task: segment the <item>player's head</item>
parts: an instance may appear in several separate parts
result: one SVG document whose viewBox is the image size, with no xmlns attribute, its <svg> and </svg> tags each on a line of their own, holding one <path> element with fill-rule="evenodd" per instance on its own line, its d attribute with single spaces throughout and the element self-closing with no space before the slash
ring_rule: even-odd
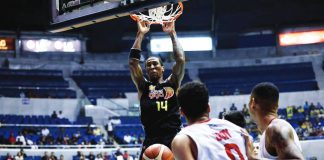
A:
<svg viewBox="0 0 324 160">
<path fill-rule="evenodd" d="M 145 65 L 145 66 L 149 80 L 153 82 L 158 82 L 162 77 L 163 79 L 164 67 L 163 63 L 161 59 L 157 57 L 150 57 L 146 60 Z"/>
<path fill-rule="evenodd" d="M 263 82 L 258 84 L 253 88 L 250 98 L 249 107 L 250 116 L 251 115 L 253 119 L 255 116 L 255 114 L 267 115 L 268 114 L 277 114 L 278 105 L 279 97 L 279 90 L 273 83 L 267 82 Z"/>
<path fill-rule="evenodd" d="M 192 121 L 196 120 L 202 116 L 209 113 L 210 112 L 208 91 L 205 85 L 199 82 L 191 82 L 184 84 L 180 89 L 178 93 L 178 102 L 180 106 L 181 110 L 181 111 L 187 119 L 187 120 Z"/>
<path fill-rule="evenodd" d="M 239 111 L 231 111 L 229 112 L 224 115 L 224 119 L 225 119 L 243 128 L 246 126 L 246 123 L 243 113 Z"/>
</svg>

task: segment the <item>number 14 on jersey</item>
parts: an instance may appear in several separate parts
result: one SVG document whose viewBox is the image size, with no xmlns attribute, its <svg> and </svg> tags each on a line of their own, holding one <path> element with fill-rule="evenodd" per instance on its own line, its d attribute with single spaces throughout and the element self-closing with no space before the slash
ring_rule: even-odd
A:
<svg viewBox="0 0 324 160">
<path fill-rule="evenodd" d="M 157 106 L 157 111 L 162 111 L 160 110 L 168 111 L 168 101 L 158 101 L 156 102 Z"/>
</svg>

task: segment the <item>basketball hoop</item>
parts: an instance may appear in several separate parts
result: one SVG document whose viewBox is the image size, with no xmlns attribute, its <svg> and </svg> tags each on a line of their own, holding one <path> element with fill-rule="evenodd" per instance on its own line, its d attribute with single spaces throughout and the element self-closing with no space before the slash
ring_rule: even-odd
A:
<svg viewBox="0 0 324 160">
<path fill-rule="evenodd" d="M 183 6 L 182 2 L 180 2 L 176 4 L 172 4 L 155 8 L 149 10 L 145 12 L 141 12 L 134 14 L 132 14 L 130 15 L 133 20 L 138 21 L 144 21 L 151 24 L 162 24 L 166 22 L 171 22 L 176 20 L 182 14 L 183 10 Z"/>
</svg>

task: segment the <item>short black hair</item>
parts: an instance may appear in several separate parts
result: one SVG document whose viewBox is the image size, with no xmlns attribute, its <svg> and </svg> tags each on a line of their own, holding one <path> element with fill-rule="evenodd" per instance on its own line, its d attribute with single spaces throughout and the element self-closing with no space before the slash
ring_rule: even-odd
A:
<svg viewBox="0 0 324 160">
<path fill-rule="evenodd" d="M 196 119 L 203 115 L 203 114 L 207 112 L 209 100 L 209 96 L 207 87 L 202 83 L 198 82 L 189 82 L 185 84 L 179 89 L 179 90 L 177 98 L 178 98 L 178 102 L 180 106 L 182 111 L 188 119 Z"/>
<path fill-rule="evenodd" d="M 162 59 L 159 57 L 153 56 L 151 56 L 147 58 L 145 62 L 145 66 L 146 68 L 146 63 L 148 59 L 153 58 L 157 58 L 158 59 L 161 66 L 164 66 Z"/>
<path fill-rule="evenodd" d="M 224 115 L 224 119 L 225 119 L 243 128 L 246 126 L 246 122 L 243 114 L 241 111 L 231 111 L 229 112 Z"/>
<path fill-rule="evenodd" d="M 263 82 L 261 83 L 260 83 L 255 86 L 254 87 L 252 91 L 252 95 L 255 99 L 256 103 L 260 105 L 265 112 L 270 112 L 275 110 L 278 108 L 279 94 L 279 90 L 277 86 L 270 82 Z"/>
</svg>

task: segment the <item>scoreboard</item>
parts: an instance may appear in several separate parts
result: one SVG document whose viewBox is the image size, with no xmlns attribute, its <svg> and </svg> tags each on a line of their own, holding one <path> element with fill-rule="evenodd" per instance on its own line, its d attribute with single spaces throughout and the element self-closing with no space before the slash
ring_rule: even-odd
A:
<svg viewBox="0 0 324 160">
<path fill-rule="evenodd" d="M 85 26 L 94 24 L 113 19 L 128 16 L 133 13 L 140 12 L 152 8 L 165 5 L 172 3 L 176 3 L 184 0 L 51 0 L 51 12 L 49 32 L 61 32 Z"/>
<path fill-rule="evenodd" d="M 57 8 L 59 12 L 60 16 L 61 15 L 67 12 L 70 12 L 75 9 L 81 8 L 83 6 L 91 5 L 98 2 L 99 2 L 104 0 L 58 0 L 58 4 Z"/>
</svg>

